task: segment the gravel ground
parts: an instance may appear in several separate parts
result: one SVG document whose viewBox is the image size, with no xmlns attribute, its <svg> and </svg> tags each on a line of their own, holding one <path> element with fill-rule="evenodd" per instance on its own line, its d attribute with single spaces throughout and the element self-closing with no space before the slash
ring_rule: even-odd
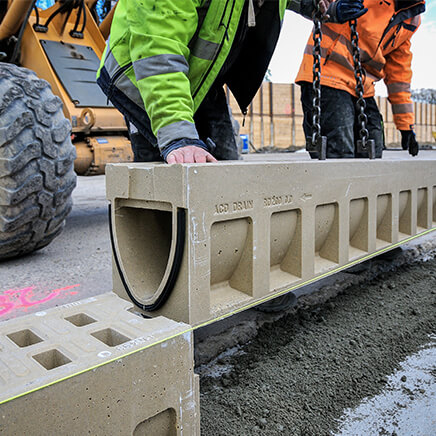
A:
<svg viewBox="0 0 436 436">
<path fill-rule="evenodd" d="M 351 435 L 355 436 L 382 435 L 431 436 L 436 434 L 436 380 L 435 376 L 436 348 L 436 335 L 431 335 L 429 343 L 418 352 L 409 357 L 400 364 L 400 368 L 393 375 L 388 377 L 388 382 L 382 393 L 370 398 L 365 399 L 354 409 L 347 409 L 341 419 L 340 430 L 334 436 L 344 436 Z"/>
<path fill-rule="evenodd" d="M 73 193 L 74 207 L 67 219 L 65 228 L 59 237 L 46 247 L 26 256 L 1 262 L 0 267 L 0 322 L 20 316 L 106 292 L 112 291 L 112 276 L 111 251 L 108 224 L 107 202 L 105 198 L 105 176 L 94 176 L 92 177 L 78 177 L 78 186 Z M 23 297 L 27 303 L 23 304 Z"/>
<path fill-rule="evenodd" d="M 363 399 L 379 394 L 387 387 L 388 376 L 401 368 L 401 362 L 430 342 L 429 335 L 436 332 L 436 260 L 432 258 L 409 266 L 400 266 L 392 271 L 381 273 L 375 278 L 340 289 L 337 295 L 318 304 L 313 304 L 313 295 L 307 297 L 307 305 L 303 301 L 294 312 L 272 322 L 264 322 L 256 337 L 245 346 L 238 346 L 220 356 L 212 364 L 201 370 L 201 422 L 203 435 L 289 435 L 320 436 L 339 431 L 340 419 L 346 409 L 357 407 Z M 381 424 L 374 435 L 393 435 L 408 434 L 387 431 Z M 436 364 L 433 360 L 429 373 L 434 382 L 436 375 Z M 355 436 L 354 431 L 342 433 Z"/>
</svg>

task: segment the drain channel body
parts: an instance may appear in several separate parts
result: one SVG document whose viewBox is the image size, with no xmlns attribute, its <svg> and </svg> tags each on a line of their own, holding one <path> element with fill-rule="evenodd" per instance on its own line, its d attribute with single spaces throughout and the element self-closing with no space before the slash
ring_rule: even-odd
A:
<svg viewBox="0 0 436 436">
<path fill-rule="evenodd" d="M 330 160 L 323 162 L 306 160 L 298 155 L 277 155 L 249 156 L 246 162 L 222 162 L 215 164 L 164 165 L 160 164 L 114 164 L 107 167 L 107 194 L 112 206 L 111 218 L 117 267 L 114 271 L 114 291 L 124 298 L 130 299 L 149 316 L 162 315 L 197 326 L 253 306 L 369 258 L 436 228 L 436 153 L 423 151 L 417 159 L 402 152 L 389 152 L 382 160 Z M 185 240 L 181 240 L 181 210 L 185 216 Z M 171 295 L 167 290 L 166 283 L 171 283 Z M 179 273 L 175 274 L 174 265 L 179 265 Z"/>
</svg>

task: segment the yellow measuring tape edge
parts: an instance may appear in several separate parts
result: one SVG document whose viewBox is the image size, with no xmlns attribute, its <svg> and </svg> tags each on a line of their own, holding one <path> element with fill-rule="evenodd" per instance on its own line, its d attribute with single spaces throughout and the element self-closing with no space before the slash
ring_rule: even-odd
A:
<svg viewBox="0 0 436 436">
<path fill-rule="evenodd" d="M 233 311 L 204 322 L 194 327 L 191 326 L 173 335 L 168 336 L 153 343 L 131 351 L 75 373 L 71 374 L 17 395 L 7 399 L 0 401 L 1 405 L 24 396 L 74 377 L 96 369 L 152 347 L 167 341 L 192 332 L 197 329 L 211 324 L 224 319 L 241 312 L 278 297 L 296 289 L 312 283 L 348 268 L 354 265 L 395 248 L 417 238 L 436 231 L 436 227 L 405 239 L 397 243 L 388 246 L 375 252 L 320 275 L 276 293 L 255 302 L 246 305 Z"/>
</svg>

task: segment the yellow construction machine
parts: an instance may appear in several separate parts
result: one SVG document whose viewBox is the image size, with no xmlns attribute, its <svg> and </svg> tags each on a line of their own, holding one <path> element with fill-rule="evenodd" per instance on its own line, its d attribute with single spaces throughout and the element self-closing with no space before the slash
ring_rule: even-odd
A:
<svg viewBox="0 0 436 436">
<path fill-rule="evenodd" d="M 113 9 L 99 26 L 94 11 L 97 0 L 60 0 L 46 10 L 37 9 L 35 0 L 0 0 L 0 259 L 22 255 L 46 246 L 59 234 L 72 205 L 71 195 L 76 183 L 76 174 L 102 174 L 106 163 L 132 160 L 132 155 L 124 118 L 110 103 L 95 82 L 95 76 L 108 34 L 114 10 Z"/>
</svg>

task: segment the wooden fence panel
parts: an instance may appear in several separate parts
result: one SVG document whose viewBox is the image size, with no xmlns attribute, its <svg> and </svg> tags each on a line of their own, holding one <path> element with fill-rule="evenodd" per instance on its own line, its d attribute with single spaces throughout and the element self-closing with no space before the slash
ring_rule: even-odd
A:
<svg viewBox="0 0 436 436">
<path fill-rule="evenodd" d="M 245 122 L 243 127 L 243 117 L 233 96 L 228 91 L 228 99 L 234 116 L 241 126 L 240 134 L 247 134 L 252 145 L 256 148 L 272 146 L 280 148 L 287 148 L 291 146 L 305 147 L 305 137 L 302 126 L 303 114 L 300 99 L 301 94 L 299 86 L 294 84 L 274 84 L 265 81 L 249 107 Z M 415 116 L 415 129 L 418 141 L 422 144 L 426 143 L 433 144 L 434 140 L 432 134 L 436 129 L 436 105 L 414 102 Z M 401 136 L 394 124 L 391 105 L 386 98 L 377 96 L 376 101 L 384 120 L 385 132 L 385 140 L 388 147 L 399 147 L 401 142 Z"/>
</svg>

